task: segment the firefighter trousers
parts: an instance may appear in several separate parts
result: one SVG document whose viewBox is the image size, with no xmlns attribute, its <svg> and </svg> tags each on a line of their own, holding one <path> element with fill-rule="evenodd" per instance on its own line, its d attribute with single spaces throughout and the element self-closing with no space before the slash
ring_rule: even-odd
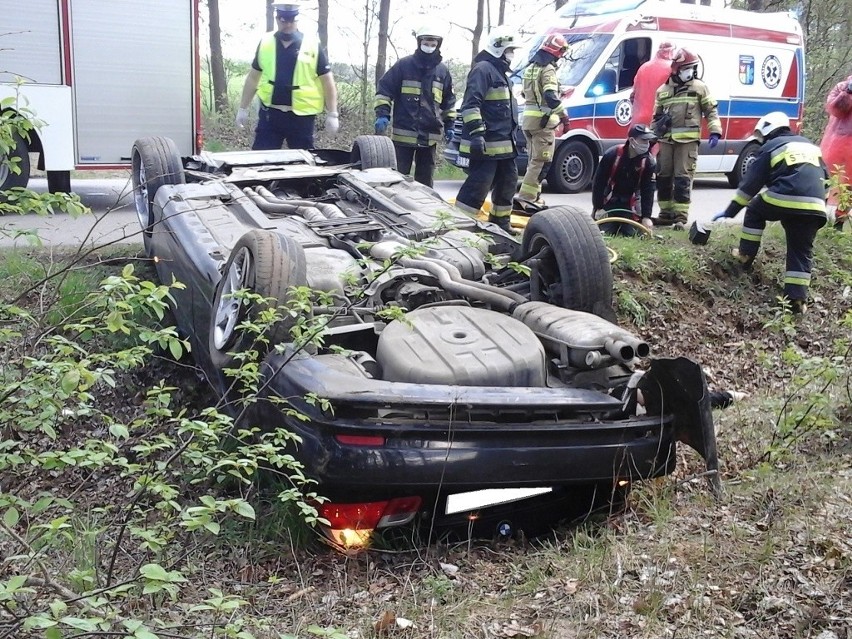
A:
<svg viewBox="0 0 852 639">
<path fill-rule="evenodd" d="M 471 158 L 467 177 L 461 187 L 456 199 L 456 206 L 475 217 L 482 207 L 490 190 L 492 203 L 489 219 L 506 230 L 510 229 L 510 219 L 513 199 L 518 177 L 518 173 L 515 158 L 491 159 L 487 158 Z"/>
<path fill-rule="evenodd" d="M 696 169 L 699 141 L 691 142 L 675 142 L 661 141 L 659 145 L 659 151 L 657 155 L 657 199 L 660 210 L 659 219 L 660 224 L 686 223 L 691 199 L 692 180 Z"/>
<path fill-rule="evenodd" d="M 405 175 L 409 175 L 413 163 L 415 167 L 414 172 L 414 180 L 429 187 L 433 187 L 433 177 L 436 159 L 436 146 L 407 146 L 394 142 L 395 151 L 397 162 L 397 168 L 399 172 Z"/>
<path fill-rule="evenodd" d="M 541 185 L 547 174 L 552 163 L 555 144 L 554 129 L 529 130 L 522 131 L 526 139 L 528 156 L 528 166 L 518 193 L 522 199 L 533 202 L 537 200 L 541 192 Z"/>
<path fill-rule="evenodd" d="M 784 294 L 790 300 L 807 300 L 813 262 L 813 243 L 818 230 L 826 224 L 826 216 L 807 213 L 769 204 L 759 196 L 752 199 L 746 209 L 740 236 L 739 251 L 741 256 L 754 258 L 758 252 L 767 221 L 780 221 L 785 232 L 787 248 L 786 261 L 786 270 L 784 274 Z"/>
</svg>

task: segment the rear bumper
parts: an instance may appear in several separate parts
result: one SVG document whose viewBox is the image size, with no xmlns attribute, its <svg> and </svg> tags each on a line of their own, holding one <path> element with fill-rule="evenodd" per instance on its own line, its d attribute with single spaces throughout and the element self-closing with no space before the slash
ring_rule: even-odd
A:
<svg viewBox="0 0 852 639">
<path fill-rule="evenodd" d="M 601 392 L 583 389 L 452 387 L 379 382 L 325 366 L 313 357 L 286 361 L 283 355 L 272 355 L 266 360 L 267 388 L 250 415 L 252 425 L 266 429 L 285 428 L 302 438 L 294 455 L 304 466 L 305 474 L 319 483 L 319 492 L 335 500 L 371 499 L 495 488 L 602 483 L 650 478 L 672 472 L 676 460 L 676 416 L 659 414 L 625 419 L 619 415 L 620 401 Z M 301 400 L 310 392 L 328 400 L 334 411 L 324 411 Z M 282 410 L 282 399 L 308 418 L 299 419 Z M 340 438 L 372 438 L 361 444 L 341 443 Z"/>
</svg>

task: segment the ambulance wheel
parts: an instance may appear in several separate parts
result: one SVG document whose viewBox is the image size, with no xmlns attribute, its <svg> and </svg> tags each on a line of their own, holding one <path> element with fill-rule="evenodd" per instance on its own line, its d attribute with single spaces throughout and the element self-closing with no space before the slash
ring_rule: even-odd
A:
<svg viewBox="0 0 852 639">
<path fill-rule="evenodd" d="M 578 140 L 568 140 L 557 146 L 555 157 L 547 177 L 548 184 L 553 191 L 559 193 L 578 193 L 587 188 L 591 182 L 595 167 L 595 161 L 591 150 L 588 145 Z"/>
<path fill-rule="evenodd" d="M 744 148 L 740 154 L 735 164 L 733 171 L 726 174 L 728 182 L 731 188 L 737 188 L 748 169 L 755 160 L 760 150 L 760 145 L 754 142 L 750 142 Z"/>
</svg>

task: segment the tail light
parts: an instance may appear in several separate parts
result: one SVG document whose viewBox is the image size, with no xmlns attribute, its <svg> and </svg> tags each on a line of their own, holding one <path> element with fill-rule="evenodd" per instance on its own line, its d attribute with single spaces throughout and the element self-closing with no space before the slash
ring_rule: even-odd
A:
<svg viewBox="0 0 852 639">
<path fill-rule="evenodd" d="M 387 501 L 354 503 L 343 504 L 339 503 L 323 503 L 318 508 L 320 516 L 329 522 L 327 532 L 332 540 L 344 548 L 354 548 L 366 546 L 374 529 L 403 525 L 411 521 L 420 509 L 422 499 L 416 496 L 391 499 Z"/>
</svg>

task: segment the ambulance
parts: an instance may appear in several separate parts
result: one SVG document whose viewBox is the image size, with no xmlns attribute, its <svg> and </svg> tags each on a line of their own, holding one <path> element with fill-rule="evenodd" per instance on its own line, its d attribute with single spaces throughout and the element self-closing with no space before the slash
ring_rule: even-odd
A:
<svg viewBox="0 0 852 639">
<path fill-rule="evenodd" d="M 558 72 L 562 96 L 570 116 L 570 131 L 558 130 L 554 160 L 547 177 L 548 186 L 555 192 L 576 193 L 590 186 L 598 160 L 606 148 L 625 142 L 631 118 L 633 82 L 638 67 L 654 55 L 662 41 L 692 50 L 700 58 L 699 75 L 717 101 L 723 129 L 722 141 L 711 151 L 704 127 L 696 172 L 726 175 L 731 186 L 735 188 L 759 149 L 751 133 L 757 121 L 768 112 L 781 111 L 788 115 L 797 131 L 803 114 L 805 66 L 802 28 L 793 13 L 761 13 L 659 0 L 568 0 L 531 40 L 530 53 L 550 33 L 561 33 L 573 47 Z M 521 82 L 514 85 L 520 95 Z"/>
</svg>

